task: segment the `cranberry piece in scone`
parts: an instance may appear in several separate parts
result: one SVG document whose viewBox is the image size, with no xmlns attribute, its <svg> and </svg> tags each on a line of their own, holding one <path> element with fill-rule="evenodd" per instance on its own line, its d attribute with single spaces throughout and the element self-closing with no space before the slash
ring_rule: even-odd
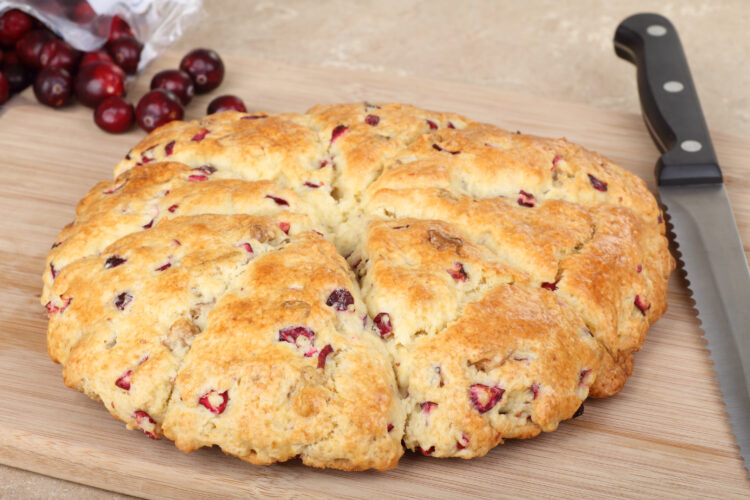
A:
<svg viewBox="0 0 750 500">
<path fill-rule="evenodd" d="M 484 413 L 495 407 L 502 398 L 505 391 L 504 389 L 497 387 L 492 387 L 482 384 L 473 384 L 469 389 L 469 397 L 475 409 L 480 413 Z"/>
<path fill-rule="evenodd" d="M 227 390 L 222 393 L 218 393 L 216 390 L 212 390 L 199 398 L 199 403 L 208 409 L 211 413 L 218 414 L 223 413 L 226 408 L 229 398 Z"/>
</svg>

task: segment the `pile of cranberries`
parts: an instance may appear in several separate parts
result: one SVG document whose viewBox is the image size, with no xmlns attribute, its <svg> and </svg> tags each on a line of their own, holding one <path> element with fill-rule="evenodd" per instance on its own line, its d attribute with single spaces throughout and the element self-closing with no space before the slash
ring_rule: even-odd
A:
<svg viewBox="0 0 750 500">
<path fill-rule="evenodd" d="M 178 69 L 159 72 L 152 79 L 149 92 L 142 96 L 135 108 L 126 98 L 126 76 L 135 74 L 138 68 L 142 47 L 127 22 L 118 16 L 98 16 L 87 1 L 51 0 L 39 8 L 49 9 L 51 14 L 66 17 L 73 22 L 85 24 L 108 41 L 99 50 L 82 53 L 58 37 L 40 22 L 21 10 L 13 9 L 0 14 L 0 106 L 13 95 L 32 85 L 37 100 L 44 105 L 56 108 L 67 105 L 75 99 L 94 110 L 94 121 L 102 129 L 111 133 L 121 133 L 130 130 L 135 122 L 144 130 L 149 131 L 170 121 L 183 119 L 183 107 L 189 103 L 194 95 L 210 92 L 219 86 L 224 76 L 224 65 L 217 53 L 209 49 L 195 49 L 184 56 Z M 208 108 L 208 114 L 231 109 L 246 112 L 243 102 L 236 96 L 226 95 L 213 99 Z"/>
</svg>

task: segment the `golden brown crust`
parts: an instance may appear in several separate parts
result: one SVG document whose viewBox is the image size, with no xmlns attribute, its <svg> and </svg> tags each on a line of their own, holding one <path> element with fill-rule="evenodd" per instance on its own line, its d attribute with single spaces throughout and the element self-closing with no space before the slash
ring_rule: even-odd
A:
<svg viewBox="0 0 750 500">
<path fill-rule="evenodd" d="M 529 438 L 570 418 L 587 396 L 602 397 L 617 393 L 633 371 L 633 353 L 641 348 L 649 326 L 665 312 L 667 279 L 673 267 L 658 206 L 642 181 L 597 154 L 565 141 L 515 134 L 453 114 L 430 112 L 402 104 L 314 106 L 307 114 L 221 113 L 191 123 L 173 122 L 148 135 L 115 168 L 115 181 L 98 183 L 78 205 L 75 220 L 62 230 L 46 261 L 42 299 L 49 313 L 48 348 L 52 359 L 63 364 L 64 382 L 98 400 L 116 417 L 156 438 L 165 435 L 185 451 L 213 445 L 254 464 L 269 464 L 299 456 L 306 465 L 352 470 L 394 468 L 405 447 L 435 456 L 469 458 L 483 455 L 505 438 Z"/>
</svg>

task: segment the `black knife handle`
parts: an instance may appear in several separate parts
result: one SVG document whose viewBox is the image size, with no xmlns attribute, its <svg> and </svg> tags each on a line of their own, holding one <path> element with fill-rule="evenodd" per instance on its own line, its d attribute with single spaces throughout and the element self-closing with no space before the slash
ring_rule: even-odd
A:
<svg viewBox="0 0 750 500">
<path fill-rule="evenodd" d="M 644 119 L 651 135 L 662 154 L 656 165 L 657 180 L 660 185 L 708 184 L 722 182 L 722 176 L 678 34 L 669 20 L 659 14 L 641 13 L 629 17 L 620 23 L 614 37 L 615 51 L 618 56 L 636 64 L 639 95 Z"/>
</svg>

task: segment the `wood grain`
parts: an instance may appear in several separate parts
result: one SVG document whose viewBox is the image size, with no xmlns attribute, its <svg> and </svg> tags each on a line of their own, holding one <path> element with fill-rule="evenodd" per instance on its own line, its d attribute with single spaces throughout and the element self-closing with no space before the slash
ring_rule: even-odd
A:
<svg viewBox="0 0 750 500">
<path fill-rule="evenodd" d="M 167 440 L 153 441 L 112 419 L 101 405 L 62 385 L 60 367 L 49 360 L 45 346 L 46 316 L 38 302 L 44 258 L 59 229 L 73 218 L 75 204 L 96 181 L 109 177 L 116 162 L 143 134 L 138 131 L 115 137 L 100 132 L 93 123 L 90 110 L 79 105 L 57 112 L 39 107 L 28 92 L 5 110 L 0 119 L 1 186 L 0 190 L 0 400 L 0 463 L 138 496 L 172 498 L 191 496 L 310 496 L 416 498 L 494 497 L 515 495 L 563 498 L 598 497 L 748 497 L 750 485 L 733 439 L 701 333 L 684 281 L 677 272 L 670 283 L 668 312 L 651 330 L 643 350 L 636 357 L 635 373 L 619 396 L 587 402 L 584 416 L 561 425 L 558 431 L 527 441 L 507 442 L 479 460 L 433 459 L 407 454 L 397 469 L 388 472 L 347 473 L 307 468 L 296 462 L 264 467 L 253 467 L 212 448 L 184 455 Z M 602 153 L 648 180 L 653 188 L 653 167 L 657 154 L 638 115 L 617 114 L 573 103 L 563 103 L 463 84 L 334 69 L 308 69 L 243 57 L 226 60 L 230 73 L 220 92 L 241 94 L 249 109 L 273 112 L 302 111 L 314 104 L 363 100 L 407 102 L 428 108 L 454 111 L 510 129 L 547 136 L 564 136 Z M 740 174 L 750 153 L 750 146 L 722 133 L 713 135 L 744 243 L 750 242 L 750 181 Z M 177 65 L 175 54 L 169 54 L 133 85 L 131 96 L 141 96 L 153 72 Z M 199 117 L 212 96 L 199 96 L 188 109 L 188 118 Z"/>
</svg>

